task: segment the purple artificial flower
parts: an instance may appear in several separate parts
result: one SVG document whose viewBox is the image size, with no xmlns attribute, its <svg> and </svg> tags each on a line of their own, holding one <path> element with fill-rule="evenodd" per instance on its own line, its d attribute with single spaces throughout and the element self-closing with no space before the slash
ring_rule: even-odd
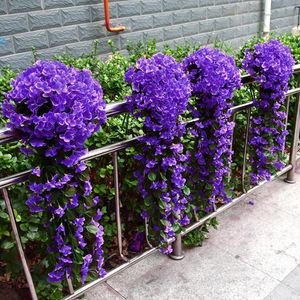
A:
<svg viewBox="0 0 300 300">
<path fill-rule="evenodd" d="M 78 194 L 74 194 L 69 200 L 67 206 L 68 209 L 71 209 L 76 208 L 79 204 L 79 198 Z"/>
<path fill-rule="evenodd" d="M 76 168 L 75 172 L 77 173 L 81 173 L 82 172 L 87 168 L 86 163 L 81 161 Z"/>
<path fill-rule="evenodd" d="M 288 83 L 293 71 L 294 60 L 289 48 L 277 40 L 272 40 L 267 42 L 256 44 L 253 50 L 247 49 L 242 65 L 249 75 L 260 84 L 260 95 L 258 99 L 254 99 L 253 103 L 256 109 L 252 115 L 250 130 L 250 161 L 252 169 L 251 174 L 251 180 L 253 184 L 257 184 L 262 180 L 270 180 L 274 166 L 276 170 L 280 170 L 285 166 L 282 162 L 282 152 L 285 146 L 285 140 L 287 133 L 283 120 L 287 118 L 284 105 L 285 95 L 288 89 Z"/>
<path fill-rule="evenodd" d="M 92 187 L 90 182 L 88 179 L 84 184 L 84 196 L 86 196 L 90 195 L 92 191 Z"/>
<path fill-rule="evenodd" d="M 145 136 L 140 139 L 142 145 L 141 154 L 135 156 L 135 158 L 142 166 L 141 170 L 135 172 L 134 174 L 138 181 L 138 187 L 142 197 L 145 201 L 145 208 L 141 213 L 142 218 L 151 221 L 150 217 L 153 211 L 159 210 L 160 216 L 159 232 L 161 237 L 163 251 L 172 251 L 166 245 L 168 239 L 174 236 L 173 226 L 180 224 L 181 220 L 185 218 L 185 211 L 187 207 L 188 203 L 182 204 L 179 209 L 178 199 L 183 197 L 183 187 L 185 180 L 182 174 L 185 170 L 181 157 L 183 149 L 180 139 L 185 132 L 185 126 L 179 121 L 179 116 L 185 112 L 187 108 L 188 100 L 191 94 L 190 84 L 187 77 L 184 73 L 180 64 L 175 61 L 172 57 L 158 53 L 149 59 L 142 58 L 137 62 L 135 67 L 128 70 L 125 75 L 125 80 L 132 86 L 132 95 L 127 97 L 128 108 L 132 115 L 138 118 L 142 117 Z M 167 197 L 163 198 L 162 194 L 168 191 L 172 192 L 172 197 L 169 197 L 168 203 L 163 203 Z M 169 224 L 167 232 L 163 223 L 165 222 Z M 171 179 L 167 177 L 169 173 L 173 174 Z M 134 248 L 140 248 L 136 242 Z"/>
<path fill-rule="evenodd" d="M 197 166 L 190 169 L 191 174 L 190 181 L 194 183 L 194 192 L 200 201 L 205 200 L 208 207 L 218 199 L 224 199 L 226 203 L 229 200 L 225 192 L 225 188 L 223 183 L 229 171 L 229 163 L 231 160 L 231 147 L 234 123 L 231 120 L 230 108 L 234 105 L 231 100 L 235 89 L 239 89 L 241 85 L 241 77 L 240 72 L 235 63 L 233 58 L 223 53 L 219 49 L 202 48 L 183 60 L 182 65 L 191 83 L 192 91 L 195 101 L 195 107 L 189 107 L 193 116 L 200 119 L 192 129 L 192 133 L 195 138 L 195 146 L 189 159 L 191 166 Z M 184 184 L 177 181 L 178 186 Z M 183 221 L 183 223 L 187 222 L 188 220 Z M 204 204 L 200 203 L 199 206 Z"/>
<path fill-rule="evenodd" d="M 89 254 L 83 257 L 83 263 L 81 269 L 82 280 L 82 284 L 84 284 L 89 270 L 89 267 L 93 260 L 93 258 L 91 254 Z"/>
<path fill-rule="evenodd" d="M 61 207 L 58 208 L 54 210 L 54 214 L 58 216 L 60 218 L 62 218 L 65 213 L 65 209 Z"/>
<path fill-rule="evenodd" d="M 83 227 L 85 221 L 84 217 L 69 221 L 70 216 L 81 216 L 82 206 L 79 202 L 80 197 L 91 195 L 92 189 L 90 182 L 83 179 L 84 174 L 80 174 L 87 168 L 85 162 L 79 162 L 81 157 L 88 152 L 84 143 L 91 135 L 99 130 L 101 125 L 106 121 L 105 105 L 102 88 L 98 82 L 91 76 L 91 72 L 86 70 L 81 71 L 73 67 L 69 67 L 57 61 L 37 61 L 34 65 L 21 72 L 11 84 L 13 89 L 6 94 L 3 104 L 3 115 L 9 119 L 7 126 L 19 135 L 24 145 L 21 150 L 26 156 L 37 154 L 38 158 L 48 158 L 40 159 L 42 166 L 33 169 L 30 179 L 29 188 L 32 193 L 26 202 L 32 213 L 46 212 L 45 226 L 50 229 L 58 224 L 54 236 L 48 240 L 53 242 L 47 248 L 56 255 L 56 263 L 53 271 L 48 274 L 48 282 L 59 282 L 65 279 L 65 275 L 70 276 L 73 265 L 72 253 L 78 254 L 78 247 L 82 249 L 86 246 Z M 88 271 L 89 265 L 89 256 L 85 256 L 83 270 L 83 282 Z M 103 259 L 100 255 L 102 243 L 98 242 L 98 253 L 93 254 L 99 265 Z M 79 245 L 70 242 L 70 238 L 75 234 Z M 98 220 L 102 217 L 99 212 L 95 211 L 94 218 Z M 73 221 L 73 226 L 64 227 L 62 224 L 69 224 Z M 87 216 L 92 219 L 92 212 L 88 211 Z M 84 185 L 84 192 L 77 187 Z M 66 213 L 66 210 L 75 210 L 71 213 Z M 99 273 L 103 274 L 105 270 L 99 269 Z M 86 205 L 84 209 L 90 209 Z M 73 246 L 66 245 L 65 242 Z"/>
<path fill-rule="evenodd" d="M 83 227 L 85 220 L 85 218 L 83 217 L 79 218 L 75 218 L 73 222 L 73 226 L 74 225 L 76 229 L 74 234 L 77 239 L 79 247 L 82 249 L 88 244 L 84 241 L 83 234 L 82 234 L 84 230 Z"/>
<path fill-rule="evenodd" d="M 32 170 L 32 174 L 38 177 L 42 176 L 41 175 L 41 171 L 39 167 L 34 168 Z"/>
</svg>

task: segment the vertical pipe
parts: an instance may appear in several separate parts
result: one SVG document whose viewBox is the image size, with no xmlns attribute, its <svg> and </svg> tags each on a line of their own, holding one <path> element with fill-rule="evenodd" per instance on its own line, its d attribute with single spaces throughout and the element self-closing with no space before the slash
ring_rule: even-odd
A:
<svg viewBox="0 0 300 300">
<path fill-rule="evenodd" d="M 73 295 L 74 293 L 74 289 L 72 281 L 70 277 L 68 277 L 67 273 L 66 276 L 66 280 L 67 282 L 70 295 Z"/>
<path fill-rule="evenodd" d="M 293 133 L 293 139 L 290 151 L 289 162 L 292 166 L 292 169 L 287 173 L 287 177 L 285 180 L 285 182 L 293 184 L 294 182 L 295 184 L 295 173 L 296 163 L 298 148 L 299 141 L 300 127 L 300 93 L 298 93 L 297 97 L 296 106 L 295 127 Z M 298 85 L 299 87 L 300 79 L 300 75 L 298 75 Z"/>
<path fill-rule="evenodd" d="M 145 233 L 146 241 L 148 245 L 150 248 L 154 248 L 152 244 L 150 243 L 149 238 L 149 225 L 147 220 L 146 218 L 144 223 L 145 227 Z"/>
<path fill-rule="evenodd" d="M 185 256 L 182 247 L 182 238 L 181 234 L 177 234 L 179 235 L 176 235 L 176 239 L 175 240 L 172 244 L 173 252 L 170 254 L 169 255 L 170 258 L 174 260 L 182 260 Z"/>
<path fill-rule="evenodd" d="M 232 164 L 231 162 L 228 166 L 229 170 L 228 179 L 228 183 L 230 183 L 231 177 L 231 164 Z M 233 143 L 234 129 L 232 132 L 232 137 L 230 147 L 230 153 L 232 153 L 233 147 Z M 236 115 L 238 114 L 234 113 L 232 117 L 232 121 L 235 125 Z M 232 159 L 232 156 L 231 157 Z"/>
<path fill-rule="evenodd" d="M 285 126 L 285 130 L 287 130 L 288 126 L 289 113 L 290 103 L 291 96 L 288 96 L 286 100 L 286 115 Z M 286 136 L 285 139 L 284 143 L 282 147 L 282 154 L 286 153 L 285 152 L 286 140 Z"/>
<path fill-rule="evenodd" d="M 11 225 L 16 242 L 18 251 L 20 256 L 23 268 L 25 275 L 29 288 L 32 299 L 33 300 L 38 300 L 36 292 L 29 268 L 26 259 L 17 227 L 15 217 L 10 199 L 6 188 L 3 188 L 2 191 L 5 202 L 9 216 Z"/>
<path fill-rule="evenodd" d="M 265 0 L 264 13 L 264 21 L 263 19 L 264 24 L 263 29 L 263 37 L 268 37 L 270 33 L 270 29 L 271 15 L 271 0 Z"/>
<path fill-rule="evenodd" d="M 117 236 L 119 253 L 120 257 L 125 261 L 128 261 L 127 257 L 123 255 L 122 240 L 122 229 L 121 222 L 120 207 L 119 190 L 119 186 L 118 167 L 118 155 L 117 151 L 112 153 L 113 161 L 114 178 L 115 194 L 115 208 L 116 214 L 117 232 Z"/>
<path fill-rule="evenodd" d="M 242 175 L 242 187 L 243 193 L 245 193 L 247 192 L 245 186 L 245 182 L 246 168 L 247 156 L 247 152 L 249 136 L 250 122 L 251 113 L 251 109 L 250 107 L 247 111 L 247 121 L 246 132 L 244 148 L 243 155 Z"/>
</svg>

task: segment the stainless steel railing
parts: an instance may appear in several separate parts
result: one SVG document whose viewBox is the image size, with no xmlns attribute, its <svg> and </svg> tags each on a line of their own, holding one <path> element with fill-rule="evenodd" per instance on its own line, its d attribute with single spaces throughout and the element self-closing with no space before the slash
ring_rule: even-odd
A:
<svg viewBox="0 0 300 300">
<path fill-rule="evenodd" d="M 75 299 L 90 289 L 107 280 L 116 274 L 156 252 L 158 248 L 152 247 L 149 242 L 150 249 L 139 255 L 131 259 L 124 256 L 122 246 L 122 238 L 119 189 L 118 156 L 119 151 L 138 144 L 138 136 L 127 140 L 92 150 L 80 158 L 83 162 L 107 155 L 112 155 L 112 159 L 114 172 L 115 206 L 117 229 L 117 236 L 119 256 L 124 260 L 123 264 L 108 272 L 104 278 L 100 278 L 84 285 L 75 291 L 71 280 L 66 278 L 69 289 L 69 295 L 63 299 L 68 300 Z M 232 108 L 233 119 L 239 112 L 247 112 L 247 119 L 246 132 L 243 151 L 243 162 L 241 179 L 243 194 L 229 203 L 217 208 L 215 207 L 214 211 L 193 224 L 187 227 L 184 232 L 169 240 L 169 244 L 173 243 L 173 251 L 172 258 L 176 259 L 180 259 L 184 257 L 182 249 L 182 237 L 204 224 L 207 221 L 235 205 L 246 197 L 246 196 L 266 183 L 265 181 L 247 191 L 245 185 L 247 154 L 250 121 L 252 102 L 236 106 Z M 38 299 L 28 264 L 27 263 L 13 210 L 13 206 L 7 188 L 15 184 L 26 181 L 31 171 L 29 170 L 0 179 L 0 189 L 3 195 L 16 241 L 17 247 L 21 260 L 32 298 L 34 300 Z M 288 165 L 281 171 L 272 177 L 273 179 L 280 175 L 287 174 L 287 182 L 293 183 L 299 138 L 300 124 L 300 80 L 297 86 L 299 87 L 289 90 L 286 96 L 288 100 L 287 107 L 290 107 L 289 97 L 293 95 L 297 95 L 296 106 L 295 126 L 292 130 L 293 141 L 291 147 Z M 126 113 L 126 102 L 120 102 L 118 103 L 108 104 L 106 110 L 107 116 L 111 117 L 119 114 Z M 18 140 L 18 137 L 13 134 L 10 130 L 4 128 L 0 130 L 0 144 L 6 143 Z M 243 76 L 241 81 L 245 84 L 249 84 L 253 82 L 249 76 Z M 300 73 L 300 65 L 295 65 L 294 70 L 295 75 Z M 188 122 L 189 126 L 193 125 L 198 119 L 194 119 Z M 147 224 L 145 224 L 145 232 L 148 233 Z"/>
</svg>

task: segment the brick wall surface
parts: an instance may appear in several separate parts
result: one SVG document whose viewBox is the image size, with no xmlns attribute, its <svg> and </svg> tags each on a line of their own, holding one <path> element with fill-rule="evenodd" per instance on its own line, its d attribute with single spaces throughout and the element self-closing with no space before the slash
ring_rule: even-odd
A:
<svg viewBox="0 0 300 300">
<path fill-rule="evenodd" d="M 109 39 L 113 40 L 117 48 L 121 50 L 125 48 L 128 41 L 135 42 L 155 38 L 160 45 L 166 42 L 174 44 L 190 41 L 199 42 L 204 45 L 209 44 L 217 38 L 223 41 L 230 41 L 234 47 L 237 47 L 247 39 L 261 30 L 263 10 L 263 0 L 110 0 L 110 7 L 111 21 L 112 25 L 126 25 L 126 30 L 122 33 L 108 33 L 104 25 L 104 13 L 102 0 L 0 0 L 0 66 L 9 65 L 14 68 L 25 68 L 32 60 L 32 46 L 37 49 L 38 57 L 42 59 L 50 59 L 53 55 L 65 52 L 78 56 L 91 50 L 95 39 L 100 39 L 99 55 L 106 55 L 111 49 L 106 45 Z M 290 32 L 297 21 L 297 10 L 293 7 L 300 4 L 300 0 L 272 0 L 272 13 L 271 30 L 279 33 Z"/>
</svg>

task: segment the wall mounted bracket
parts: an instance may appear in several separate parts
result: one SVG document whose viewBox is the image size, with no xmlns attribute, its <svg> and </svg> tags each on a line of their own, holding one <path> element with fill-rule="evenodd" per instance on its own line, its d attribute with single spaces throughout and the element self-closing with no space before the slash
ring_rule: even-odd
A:
<svg viewBox="0 0 300 300">
<path fill-rule="evenodd" d="M 110 22 L 109 4 L 109 0 L 103 0 L 104 5 L 105 19 L 105 23 L 107 31 L 112 32 L 121 32 L 125 30 L 125 26 L 123 26 L 111 27 Z"/>
</svg>

